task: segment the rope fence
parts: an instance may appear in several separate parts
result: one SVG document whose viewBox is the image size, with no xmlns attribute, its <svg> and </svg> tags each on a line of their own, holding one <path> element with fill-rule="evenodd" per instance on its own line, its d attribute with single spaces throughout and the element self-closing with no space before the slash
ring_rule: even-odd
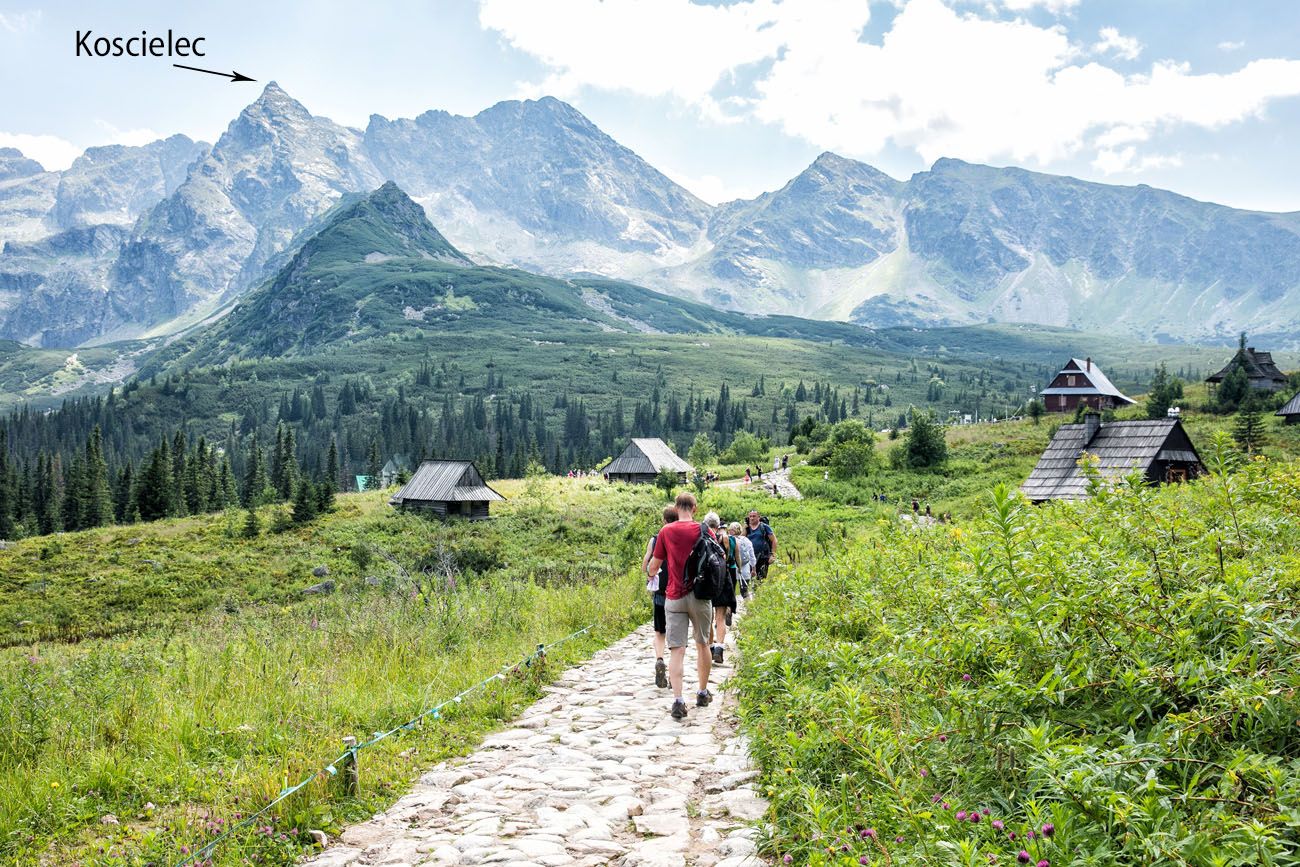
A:
<svg viewBox="0 0 1300 867">
<path fill-rule="evenodd" d="M 355 794 L 358 781 L 357 754 L 362 750 L 372 747 L 389 738 L 413 729 L 427 718 L 440 719 L 444 708 L 462 703 L 469 696 L 492 683 L 505 680 L 507 673 L 515 671 L 522 667 L 531 667 L 534 660 L 545 659 L 546 651 L 590 632 L 594 623 L 548 644 L 540 644 L 517 664 L 504 666 L 502 670 L 469 687 L 452 697 L 423 711 L 412 719 L 383 732 L 375 732 L 370 740 L 356 744 L 355 738 L 344 738 L 345 750 L 324 768 L 314 772 L 295 785 L 284 788 L 275 798 L 259 810 L 229 827 L 222 833 L 177 863 L 174 867 L 185 867 L 208 858 L 219 844 L 251 825 L 282 802 L 321 777 L 330 778 L 343 772 L 347 794 Z"/>
</svg>

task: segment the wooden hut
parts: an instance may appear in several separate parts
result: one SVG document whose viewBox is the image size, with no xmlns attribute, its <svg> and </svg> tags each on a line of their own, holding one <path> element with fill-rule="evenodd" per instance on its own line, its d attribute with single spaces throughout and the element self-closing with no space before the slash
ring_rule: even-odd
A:
<svg viewBox="0 0 1300 867">
<path fill-rule="evenodd" d="M 1272 357 L 1271 352 L 1258 351 L 1253 347 L 1241 347 L 1224 368 L 1207 378 L 1206 382 L 1212 387 L 1217 387 L 1237 366 L 1244 369 L 1251 388 L 1260 391 L 1278 391 L 1289 386 L 1289 379 L 1277 366 Z"/>
<path fill-rule="evenodd" d="M 1079 405 L 1098 410 L 1107 410 L 1134 404 L 1133 400 L 1121 393 L 1098 366 L 1088 357 L 1084 359 L 1071 358 L 1041 393 L 1046 411 L 1051 412 L 1074 412 Z"/>
<path fill-rule="evenodd" d="M 1085 455 L 1095 459 L 1097 472 L 1103 480 L 1116 481 L 1139 469 L 1151 484 L 1185 481 L 1205 473 L 1204 466 L 1180 419 L 1175 417 L 1156 420 L 1119 421 L 1102 424 L 1098 414 L 1090 411 L 1082 424 L 1067 424 L 1060 427 L 1029 477 L 1021 486 L 1022 494 L 1035 503 L 1051 500 L 1079 500 L 1088 497 L 1088 481 L 1079 464 Z"/>
<path fill-rule="evenodd" d="M 474 521 L 489 518 L 489 504 L 493 501 L 503 501 L 504 497 L 488 486 L 474 464 L 469 461 L 428 460 L 421 463 L 409 482 L 392 496 L 390 504 L 404 511 L 410 510 L 423 512 L 441 517 L 465 517 Z"/>
<path fill-rule="evenodd" d="M 1276 415 L 1280 416 L 1284 419 L 1284 423 L 1289 425 L 1294 424 L 1300 424 L 1300 391 L 1277 412 Z"/>
<path fill-rule="evenodd" d="M 658 473 L 664 469 L 676 470 L 680 482 L 684 483 L 692 469 L 690 465 L 676 454 L 661 438 L 633 438 L 621 454 L 601 470 L 607 480 L 635 483 L 653 483 Z"/>
</svg>

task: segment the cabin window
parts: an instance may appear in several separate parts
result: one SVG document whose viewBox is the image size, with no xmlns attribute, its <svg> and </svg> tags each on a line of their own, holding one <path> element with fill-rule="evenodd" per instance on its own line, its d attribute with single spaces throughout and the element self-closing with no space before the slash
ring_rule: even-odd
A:
<svg viewBox="0 0 1300 867">
<path fill-rule="evenodd" d="M 1058 406 L 1063 409 L 1065 408 L 1067 403 L 1065 395 L 1059 395 L 1057 399 L 1058 399 Z"/>
<path fill-rule="evenodd" d="M 1073 375 L 1067 375 L 1067 387 L 1074 387 L 1076 383 L 1076 377 Z"/>
<path fill-rule="evenodd" d="M 1181 483 L 1187 481 L 1187 470 L 1184 468 L 1169 467 L 1166 472 L 1166 482 L 1171 483 Z"/>
</svg>

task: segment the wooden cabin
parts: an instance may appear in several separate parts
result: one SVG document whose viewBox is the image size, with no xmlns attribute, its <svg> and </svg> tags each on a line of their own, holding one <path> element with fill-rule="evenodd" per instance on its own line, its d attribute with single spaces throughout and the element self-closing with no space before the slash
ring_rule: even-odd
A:
<svg viewBox="0 0 1300 867">
<path fill-rule="evenodd" d="M 1103 424 L 1098 413 L 1088 412 L 1083 423 L 1062 425 L 1055 435 L 1027 480 L 1020 488 L 1025 497 L 1036 503 L 1052 500 L 1080 500 L 1088 497 L 1088 481 L 1079 464 L 1085 454 L 1096 460 L 1096 468 L 1102 480 L 1117 481 L 1137 470 L 1142 471 L 1149 483 L 1156 484 L 1184 481 L 1202 475 L 1206 470 L 1180 419 L 1175 417 L 1156 420 L 1117 421 Z"/>
<path fill-rule="evenodd" d="M 1073 412 L 1081 405 L 1097 410 L 1112 410 L 1122 406 L 1133 405 L 1134 401 L 1121 393 L 1098 366 L 1088 357 L 1084 359 L 1071 358 L 1041 393 L 1046 412 Z"/>
<path fill-rule="evenodd" d="M 1300 424 L 1300 391 L 1277 412 L 1276 415 L 1280 416 L 1284 419 L 1284 423 L 1289 425 L 1296 424 Z"/>
<path fill-rule="evenodd" d="M 474 464 L 469 461 L 425 460 L 417 469 L 412 477 L 390 500 L 390 504 L 403 511 L 417 511 L 440 517 L 463 517 L 472 520 L 482 520 L 489 517 L 489 504 L 494 501 L 504 501 L 504 497 L 488 486 Z"/>
<path fill-rule="evenodd" d="M 1251 389 L 1272 392 L 1286 388 L 1289 384 L 1289 379 L 1277 366 L 1272 357 L 1271 352 L 1258 351 L 1253 347 L 1241 347 L 1224 368 L 1207 378 L 1206 382 L 1213 388 L 1218 386 L 1237 367 L 1244 367 Z"/>
<path fill-rule="evenodd" d="M 661 438 L 633 438 L 621 454 L 601 470 L 607 480 L 634 483 L 653 483 L 659 472 L 666 468 L 676 471 L 680 482 L 685 483 L 692 467 L 672 450 Z"/>
</svg>

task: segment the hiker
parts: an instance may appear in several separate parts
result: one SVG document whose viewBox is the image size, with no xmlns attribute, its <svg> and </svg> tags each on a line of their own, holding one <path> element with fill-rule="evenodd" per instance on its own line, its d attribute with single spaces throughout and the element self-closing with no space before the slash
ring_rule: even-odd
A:
<svg viewBox="0 0 1300 867">
<path fill-rule="evenodd" d="M 912 503 L 912 511 L 914 516 L 919 516 L 920 507 L 917 499 L 913 498 Z"/>
<path fill-rule="evenodd" d="M 757 587 L 766 577 L 771 558 L 776 548 L 776 538 L 769 525 L 762 520 L 757 510 L 751 510 L 748 515 L 745 532 L 752 546 L 755 559 L 754 576 L 754 586 Z"/>
<path fill-rule="evenodd" d="M 774 456 L 773 463 L 773 472 L 775 473 L 781 469 L 781 458 Z"/>
<path fill-rule="evenodd" d="M 789 457 L 787 453 L 781 457 L 781 469 L 784 471 L 788 469 L 788 461 Z"/>
<path fill-rule="evenodd" d="M 722 664 L 724 660 L 723 646 L 727 627 L 731 624 L 732 614 L 737 606 L 735 586 L 738 574 L 738 547 L 735 539 L 730 537 L 721 526 L 720 519 L 716 512 L 710 512 L 705 516 L 704 523 L 717 537 L 726 555 L 726 577 L 713 600 L 713 640 L 711 645 L 712 663 L 716 665 Z"/>
<path fill-rule="evenodd" d="M 666 635 L 665 594 L 667 583 L 667 566 L 663 563 L 655 573 L 648 570 L 652 559 L 658 534 L 654 534 L 650 539 L 643 560 L 642 568 L 647 578 L 646 590 L 652 594 L 653 620 L 653 646 L 656 658 L 655 669 L 655 682 L 657 687 L 665 689 L 668 685 L 667 668 L 665 662 Z M 662 522 L 665 527 L 677 521 L 678 513 L 675 506 L 666 506 L 662 513 Z"/>
<path fill-rule="evenodd" d="M 744 476 L 744 481 L 746 485 L 751 484 L 751 475 L 750 470 L 747 466 Z"/>
<path fill-rule="evenodd" d="M 728 527 L 728 537 L 735 542 L 740 594 L 747 599 L 751 597 L 751 580 L 755 559 L 753 545 L 743 531 L 740 522 L 732 522 Z"/>
<path fill-rule="evenodd" d="M 667 646 L 669 650 L 669 677 L 674 695 L 671 716 L 678 721 L 686 717 L 687 709 L 683 697 L 684 659 L 688 640 L 693 636 L 696 647 L 698 684 L 696 707 L 705 707 L 713 700 L 708 685 L 712 659 L 708 648 L 712 614 L 710 599 L 697 599 L 687 581 L 687 562 L 696 546 L 709 531 L 693 520 L 697 505 L 695 497 L 690 492 L 681 492 L 676 499 L 677 521 L 663 527 L 658 535 L 647 571 L 656 572 L 666 563 L 668 571 L 665 608 Z"/>
<path fill-rule="evenodd" d="M 925 507 L 924 513 L 927 518 L 932 518 L 931 506 L 927 503 Z"/>
</svg>

